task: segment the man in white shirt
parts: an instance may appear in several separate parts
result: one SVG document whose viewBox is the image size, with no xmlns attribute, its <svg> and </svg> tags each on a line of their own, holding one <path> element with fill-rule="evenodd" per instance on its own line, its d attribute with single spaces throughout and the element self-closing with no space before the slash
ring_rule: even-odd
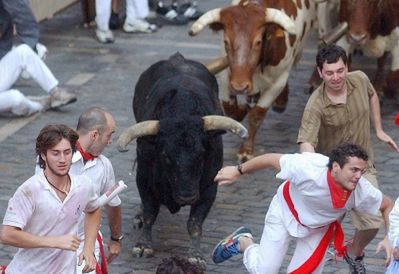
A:
<svg viewBox="0 0 399 274">
<path fill-rule="evenodd" d="M 215 178 L 219 185 L 230 184 L 243 174 L 248 173 L 264 168 L 274 168 L 280 172 L 275 176 L 280 179 L 286 180 L 278 189 L 269 207 L 265 220 L 265 224 L 260 244 L 255 244 L 249 229 L 245 227 L 239 228 L 231 235 L 219 243 L 214 250 L 213 259 L 215 263 L 220 263 L 239 253 L 244 253 L 244 263 L 249 273 L 278 273 L 292 237 L 297 238 L 297 245 L 293 256 L 288 268 L 288 273 L 322 273 L 324 265 L 324 258 L 329 243 L 333 238 L 338 257 L 344 255 L 347 259 L 346 248 L 343 244 L 344 236 L 339 220 L 351 209 L 355 209 L 361 212 L 376 215 L 380 210 L 384 218 L 386 231 L 388 230 L 388 216 L 393 206 L 392 201 L 363 177 L 362 173 L 366 170 L 368 157 L 367 153 L 357 145 L 348 143 L 335 148 L 328 157 L 314 153 L 290 154 L 265 154 L 257 157 L 239 166 L 228 166 L 221 169 Z M 387 263 L 391 254 L 387 237 L 378 244 L 379 249 L 384 248 L 388 256 Z"/>
<path fill-rule="evenodd" d="M 77 144 L 77 150 L 72 159 L 72 165 L 70 170 L 70 174 L 85 175 L 91 179 L 94 184 L 95 193 L 99 196 L 103 195 L 108 190 L 116 184 L 113 168 L 109 159 L 101 154 L 107 145 L 112 143 L 112 136 L 116 129 L 116 124 L 114 119 L 110 113 L 98 107 L 91 107 L 81 114 L 78 121 L 77 130 L 79 137 Z M 108 244 L 109 255 L 105 258 L 104 250 L 101 251 L 102 242 L 101 235 L 96 244 L 96 256 L 101 266 L 97 266 L 104 271 L 106 267 L 106 263 L 110 262 L 119 255 L 121 248 L 121 241 L 123 237 L 121 230 L 121 199 L 117 196 L 105 205 L 110 230 L 111 238 Z M 83 222 L 84 218 L 81 217 L 79 225 L 79 234 L 82 240 L 84 237 Z M 80 249 L 84 247 L 81 244 Z"/>
<path fill-rule="evenodd" d="M 39 158 L 39 164 L 42 170 L 23 183 L 10 200 L 3 222 L 0 239 L 3 244 L 11 245 L 19 248 L 13 259 L 7 267 L 7 274 L 22 273 L 76 273 L 76 251 L 80 243 L 78 235 L 78 219 L 85 211 L 85 232 L 86 236 L 83 249 L 79 256 L 79 264 L 84 263 L 84 273 L 94 270 L 97 263 L 94 254 L 94 245 L 100 224 L 101 212 L 98 206 L 98 198 L 94 191 L 93 185 L 87 176 L 73 176 L 68 174 L 70 168 L 73 153 L 78 136 L 73 130 L 64 125 L 48 125 L 41 130 L 36 140 L 36 152 Z"/>
</svg>

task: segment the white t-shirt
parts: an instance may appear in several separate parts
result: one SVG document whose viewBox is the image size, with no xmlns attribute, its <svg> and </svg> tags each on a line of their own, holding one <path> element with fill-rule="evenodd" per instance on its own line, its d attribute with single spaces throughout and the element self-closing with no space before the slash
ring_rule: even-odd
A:
<svg viewBox="0 0 399 274">
<path fill-rule="evenodd" d="M 69 173 L 75 175 L 79 175 L 84 174 L 92 180 L 94 187 L 95 192 L 99 197 L 103 194 L 115 184 L 115 178 L 113 169 L 112 165 L 110 161 L 106 156 L 100 155 L 89 162 L 88 160 L 85 165 L 83 158 L 80 152 L 76 151 L 73 156 L 72 161 L 72 165 L 70 169 Z M 81 243 L 78 250 L 78 254 L 83 250 L 84 236 L 84 215 L 83 213 L 79 220 L 79 235 L 81 239 Z M 108 204 L 110 207 L 119 206 L 121 203 L 119 196 L 115 196 Z M 96 256 L 99 256 L 99 246 L 97 240 L 95 246 L 96 252 Z"/>
<path fill-rule="evenodd" d="M 59 236 L 69 234 L 77 235 L 78 231 L 78 221 L 83 211 L 90 212 L 94 211 L 98 206 L 97 196 L 94 191 L 93 185 L 88 177 L 84 176 L 71 176 L 71 185 L 69 193 L 63 202 L 59 198 L 52 187 L 48 184 L 42 170 L 30 178 L 21 185 L 9 201 L 3 222 L 3 225 L 13 226 L 35 235 L 42 236 Z M 14 257 L 7 267 L 7 274 L 36 273 L 55 273 L 53 274 L 75 273 L 76 269 L 76 252 L 63 250 L 54 248 L 19 248 Z"/>
<path fill-rule="evenodd" d="M 382 200 L 382 195 L 381 191 L 374 187 L 362 176 L 355 189 L 351 194 L 344 207 L 339 209 L 333 208 L 330 191 L 327 180 L 327 166 L 329 158 L 320 154 L 307 152 L 300 154 L 286 154 L 281 157 L 280 162 L 281 170 L 276 176 L 277 178 L 290 181 L 290 195 L 299 218 L 302 224 L 310 228 L 316 228 L 328 225 L 341 217 L 348 211 L 355 209 L 360 212 L 376 215 L 380 208 Z M 279 188 L 276 195 L 280 203 L 284 205 L 282 212 L 288 228 L 290 226 L 295 235 L 298 233 L 298 224 L 292 215 L 283 196 L 283 183 Z"/>
</svg>

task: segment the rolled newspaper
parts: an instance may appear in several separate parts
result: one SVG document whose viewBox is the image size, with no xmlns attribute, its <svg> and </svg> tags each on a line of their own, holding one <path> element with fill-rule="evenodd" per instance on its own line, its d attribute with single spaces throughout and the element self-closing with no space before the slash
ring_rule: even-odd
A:
<svg viewBox="0 0 399 274">
<path fill-rule="evenodd" d="M 102 195 L 98 198 L 100 208 L 102 206 L 103 206 L 113 199 L 113 198 L 125 189 L 127 188 L 127 185 L 121 180 L 109 189 Z"/>
</svg>

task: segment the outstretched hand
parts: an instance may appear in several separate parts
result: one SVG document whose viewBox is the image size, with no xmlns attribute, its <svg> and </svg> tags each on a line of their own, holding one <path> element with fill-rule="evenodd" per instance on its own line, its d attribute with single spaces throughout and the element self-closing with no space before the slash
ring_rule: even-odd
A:
<svg viewBox="0 0 399 274">
<path fill-rule="evenodd" d="M 376 134 L 379 140 L 383 142 L 388 144 L 390 146 L 395 150 L 398 152 L 399 152 L 399 149 L 397 145 L 393 139 L 387 134 L 383 131 L 382 130 L 378 132 Z"/>
<path fill-rule="evenodd" d="M 385 266 L 387 267 L 390 263 L 392 259 L 393 250 L 390 244 L 387 235 L 383 240 L 379 242 L 376 249 L 376 253 L 378 253 L 382 250 L 380 249 L 384 249 L 386 254 Z M 397 255 L 399 255 L 398 253 Z"/>
<path fill-rule="evenodd" d="M 217 174 L 214 179 L 214 181 L 220 185 L 228 184 L 232 184 L 240 175 L 240 174 L 238 171 L 236 166 L 227 166 L 223 168 L 217 173 Z"/>
</svg>

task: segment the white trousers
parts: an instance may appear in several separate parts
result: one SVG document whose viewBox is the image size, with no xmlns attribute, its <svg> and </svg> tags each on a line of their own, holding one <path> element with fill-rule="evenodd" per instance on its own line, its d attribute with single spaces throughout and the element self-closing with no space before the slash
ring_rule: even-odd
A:
<svg viewBox="0 0 399 274">
<path fill-rule="evenodd" d="M 31 76 L 40 86 L 44 90 L 48 92 L 58 85 L 58 82 L 47 66 L 33 50 L 27 44 L 22 44 L 10 50 L 0 61 L 0 112 L 10 112 L 16 115 L 29 115 L 42 109 L 41 105 L 26 98 L 22 93 L 17 90 L 13 89 L 10 90 L 11 86 L 15 83 L 23 70 L 26 70 Z"/>
<path fill-rule="evenodd" d="M 20 91 L 13 89 L 1 92 L 0 93 L 0 114 L 19 116 L 28 116 L 33 114 L 42 110 L 42 105 L 37 102 L 32 101 L 23 95 Z"/>
<path fill-rule="evenodd" d="M 272 200 L 265 218 L 265 224 L 261 239 L 260 244 L 254 244 L 250 246 L 245 250 L 243 258 L 244 264 L 249 272 L 253 274 L 278 274 L 282 263 L 287 251 L 290 242 L 293 238 L 287 230 L 282 219 L 281 206 L 278 204 L 276 196 Z M 310 229 L 308 234 L 305 237 L 297 238 L 297 244 L 292 258 L 287 270 L 288 273 L 295 270 L 303 264 L 313 253 L 328 229 L 328 226 L 316 229 Z M 317 274 L 322 273 L 325 259 L 323 259 L 320 264 L 313 274 Z"/>
<path fill-rule="evenodd" d="M 148 0 L 126 0 L 126 23 L 134 23 L 135 20 L 139 19 L 143 19 L 149 15 L 149 9 Z M 96 0 L 96 17 L 95 21 L 98 29 L 105 31 L 109 30 L 109 22 L 111 14 L 111 7 L 112 5 L 111 0 Z"/>
</svg>

